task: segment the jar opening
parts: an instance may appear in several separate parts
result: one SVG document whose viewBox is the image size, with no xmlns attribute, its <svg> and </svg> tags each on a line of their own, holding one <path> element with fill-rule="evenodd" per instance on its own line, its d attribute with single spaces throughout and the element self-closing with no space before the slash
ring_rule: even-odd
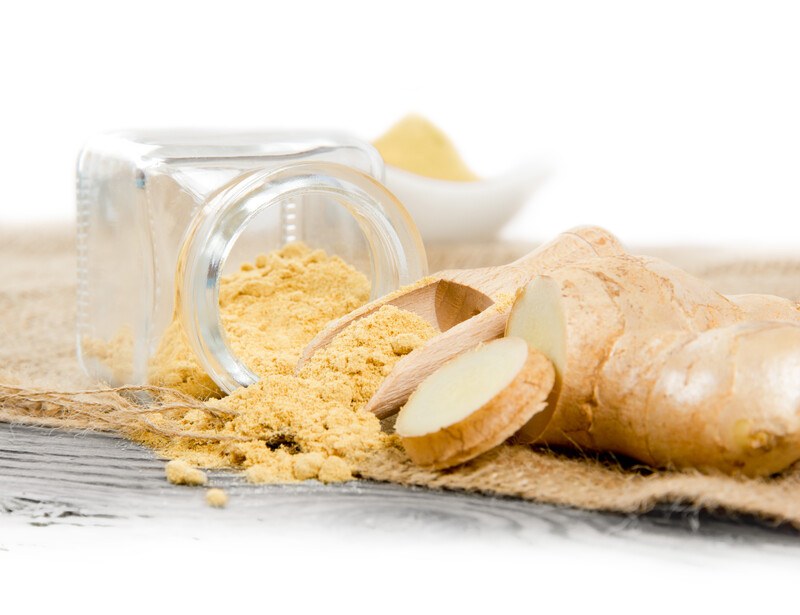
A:
<svg viewBox="0 0 800 615">
<path fill-rule="evenodd" d="M 176 306 L 189 342 L 202 366 L 223 391 L 229 392 L 257 381 L 258 377 L 232 351 L 221 320 L 219 308 L 219 277 L 256 255 L 298 241 L 338 256 L 368 276 L 372 300 L 427 274 L 424 247 L 411 218 L 393 195 L 374 178 L 348 167 L 332 163 L 309 162 L 293 164 L 279 169 L 254 171 L 243 174 L 210 196 L 185 237 L 178 263 Z"/>
</svg>

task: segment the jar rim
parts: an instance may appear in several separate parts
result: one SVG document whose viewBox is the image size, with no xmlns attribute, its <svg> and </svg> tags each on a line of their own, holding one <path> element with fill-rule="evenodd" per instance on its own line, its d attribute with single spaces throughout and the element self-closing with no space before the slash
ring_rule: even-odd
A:
<svg viewBox="0 0 800 615">
<path fill-rule="evenodd" d="M 236 356 L 227 340 L 219 309 L 219 284 L 225 262 L 236 240 L 258 214 L 289 199 L 314 194 L 332 197 L 354 217 L 366 240 L 371 266 L 371 300 L 427 275 L 427 262 L 423 243 L 413 220 L 399 200 L 377 179 L 365 173 L 338 163 L 314 161 L 294 163 L 274 169 L 261 169 L 245 172 L 209 196 L 185 235 L 178 260 L 176 280 L 176 313 L 180 318 L 190 346 L 202 367 L 224 392 L 229 393 L 241 386 L 248 386 L 258 381 L 258 376 Z"/>
</svg>

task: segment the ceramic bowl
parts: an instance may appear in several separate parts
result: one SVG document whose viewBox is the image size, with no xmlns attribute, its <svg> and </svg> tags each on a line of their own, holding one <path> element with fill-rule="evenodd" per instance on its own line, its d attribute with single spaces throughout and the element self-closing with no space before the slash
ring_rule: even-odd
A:
<svg viewBox="0 0 800 615">
<path fill-rule="evenodd" d="M 424 241 L 432 243 L 489 240 L 496 236 L 500 230 L 529 199 L 549 175 L 549 168 L 543 163 L 530 163 L 508 173 L 491 178 L 467 182 L 433 179 L 387 165 L 385 183 L 404 205 L 414 219 Z"/>
</svg>

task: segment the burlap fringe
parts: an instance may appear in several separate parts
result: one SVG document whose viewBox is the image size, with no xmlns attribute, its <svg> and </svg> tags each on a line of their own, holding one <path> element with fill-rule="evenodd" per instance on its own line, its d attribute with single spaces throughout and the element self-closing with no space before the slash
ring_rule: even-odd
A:
<svg viewBox="0 0 800 615">
<path fill-rule="evenodd" d="M 221 420 L 228 419 L 236 413 L 219 409 L 172 389 L 153 386 L 128 386 L 76 391 L 58 391 L 34 389 L 4 384 L 0 384 L 0 421 L 12 423 L 55 428 L 68 428 L 94 431 L 115 432 L 130 435 L 142 433 L 150 433 L 173 438 L 178 437 L 202 440 L 231 441 L 245 441 L 243 437 L 189 431 L 176 426 L 169 428 L 170 421 L 177 426 L 177 420 L 190 410 L 197 410 Z M 164 420 L 156 424 L 149 418 L 158 413 Z"/>
</svg>

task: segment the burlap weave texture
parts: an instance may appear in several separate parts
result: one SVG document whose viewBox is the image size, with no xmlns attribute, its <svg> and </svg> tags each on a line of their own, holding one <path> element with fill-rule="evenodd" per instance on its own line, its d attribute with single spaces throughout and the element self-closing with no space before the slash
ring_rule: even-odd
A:
<svg viewBox="0 0 800 615">
<path fill-rule="evenodd" d="M 523 447 L 504 446 L 466 465 L 447 472 L 429 472 L 415 467 L 398 451 L 386 451 L 372 458 L 359 470 L 363 477 L 411 485 L 458 489 L 513 496 L 541 502 L 592 509 L 631 512 L 645 511 L 660 502 L 682 502 L 710 508 L 721 508 L 733 513 L 754 514 L 800 527 L 800 467 L 769 479 L 745 479 L 686 472 L 652 471 L 608 458 L 563 454 Z M 0 278 L 0 383 L 47 390 L 75 390 L 95 386 L 81 371 L 75 357 L 75 255 L 73 234 L 68 229 L 32 228 L 0 231 L 0 255 L 5 273 Z M 694 249 L 647 251 L 667 259 L 710 282 L 716 289 L 726 293 L 764 292 L 800 299 L 800 256 L 783 258 L 753 258 Z M 491 243 L 475 245 L 433 246 L 429 252 L 431 269 L 496 265 L 512 260 L 532 248 L 525 244 Z M 0 406 L 25 402 L 24 398 L 0 398 Z"/>
</svg>

